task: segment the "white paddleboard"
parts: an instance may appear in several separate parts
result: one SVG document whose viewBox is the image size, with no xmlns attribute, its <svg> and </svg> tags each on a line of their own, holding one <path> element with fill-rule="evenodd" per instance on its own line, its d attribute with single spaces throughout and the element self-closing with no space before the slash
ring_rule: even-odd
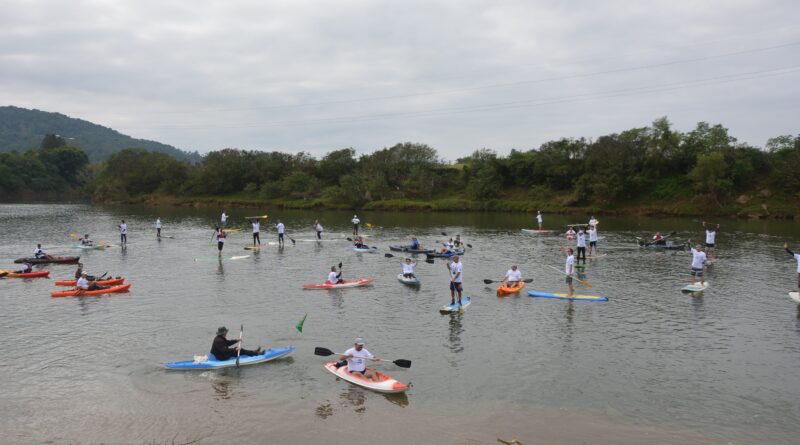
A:
<svg viewBox="0 0 800 445">
<path fill-rule="evenodd" d="M 795 302 L 800 304 L 800 293 L 796 292 L 789 292 L 789 297 Z"/>
<path fill-rule="evenodd" d="M 700 292 L 708 288 L 710 284 L 706 281 L 701 286 L 701 283 L 689 284 L 685 285 L 681 290 L 681 291 L 686 293 L 695 292 Z"/>
</svg>

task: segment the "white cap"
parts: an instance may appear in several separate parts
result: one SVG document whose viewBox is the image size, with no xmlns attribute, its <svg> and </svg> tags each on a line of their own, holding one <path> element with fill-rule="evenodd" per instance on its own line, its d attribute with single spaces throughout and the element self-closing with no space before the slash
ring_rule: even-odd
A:
<svg viewBox="0 0 800 445">
<path fill-rule="evenodd" d="M 363 339 L 359 337 L 360 338 L 356 338 L 354 343 L 357 345 L 363 345 L 365 344 Z"/>
</svg>

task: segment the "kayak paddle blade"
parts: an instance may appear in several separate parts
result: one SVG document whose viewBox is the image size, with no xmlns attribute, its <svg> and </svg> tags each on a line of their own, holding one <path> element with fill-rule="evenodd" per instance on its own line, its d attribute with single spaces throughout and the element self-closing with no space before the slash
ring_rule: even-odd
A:
<svg viewBox="0 0 800 445">
<path fill-rule="evenodd" d="M 383 255 L 387 258 L 391 258 L 395 256 L 394 255 L 389 253 L 385 253 L 385 255 Z"/>
<path fill-rule="evenodd" d="M 328 356 L 336 354 L 332 351 L 326 348 L 320 347 L 316 347 L 314 351 L 314 354 L 320 356 Z"/>
<path fill-rule="evenodd" d="M 398 359 L 393 361 L 394 364 L 400 367 L 405 368 L 410 368 L 411 366 L 411 362 L 410 360 L 402 359 Z"/>
</svg>

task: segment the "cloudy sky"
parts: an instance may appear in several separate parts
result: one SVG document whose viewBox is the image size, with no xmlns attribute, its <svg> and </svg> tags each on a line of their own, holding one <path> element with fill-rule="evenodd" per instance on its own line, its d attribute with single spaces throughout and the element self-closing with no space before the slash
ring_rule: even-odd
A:
<svg viewBox="0 0 800 445">
<path fill-rule="evenodd" d="M 151 139 L 201 152 L 228 147 L 321 154 L 347 146 L 365 152 L 407 141 L 429 144 L 450 160 L 484 147 L 505 153 L 513 148 L 526 150 L 560 137 L 594 137 L 646 125 L 665 114 L 679 131 L 688 131 L 699 121 L 724 124 L 740 141 L 763 147 L 768 137 L 800 133 L 800 1 L 738 0 L 604 1 L 464 0 L 444 1 L 268 0 L 72 0 L 68 1 L 4 0 L 0 3 L 0 103 L 63 113 L 108 126 L 135 137 Z"/>
</svg>

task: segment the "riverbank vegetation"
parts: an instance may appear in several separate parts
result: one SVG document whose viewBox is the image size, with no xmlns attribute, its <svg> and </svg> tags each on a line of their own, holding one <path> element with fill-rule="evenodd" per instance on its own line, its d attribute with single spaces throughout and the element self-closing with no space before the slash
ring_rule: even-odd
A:
<svg viewBox="0 0 800 445">
<path fill-rule="evenodd" d="M 101 163 L 87 164 L 69 147 L 57 148 L 58 156 L 44 148 L 1 158 L 0 167 L 12 172 L 31 168 L 19 163 L 48 162 L 67 167 L 58 173 L 47 167 L 34 166 L 32 170 L 58 176 L 53 184 L 78 183 L 95 202 L 138 202 L 185 205 L 229 205 L 386 210 L 448 211 L 453 210 L 533 211 L 560 212 L 578 211 L 688 215 L 721 214 L 744 216 L 793 217 L 800 214 L 800 135 L 772 137 L 763 148 L 740 143 L 723 126 L 700 123 L 686 134 L 673 130 L 667 118 L 659 118 L 650 125 L 592 139 L 566 138 L 549 142 L 528 151 L 515 150 L 503 157 L 489 149 L 479 149 L 453 163 L 442 161 L 434 148 L 418 143 L 402 143 L 359 156 L 350 148 L 335 150 L 318 159 L 306 153 L 263 152 L 228 149 L 210 152 L 198 164 L 185 163 L 165 154 L 135 149 L 120 150 Z M 34 181 L 25 178 L 0 183 L 3 192 L 35 187 Z"/>
</svg>

